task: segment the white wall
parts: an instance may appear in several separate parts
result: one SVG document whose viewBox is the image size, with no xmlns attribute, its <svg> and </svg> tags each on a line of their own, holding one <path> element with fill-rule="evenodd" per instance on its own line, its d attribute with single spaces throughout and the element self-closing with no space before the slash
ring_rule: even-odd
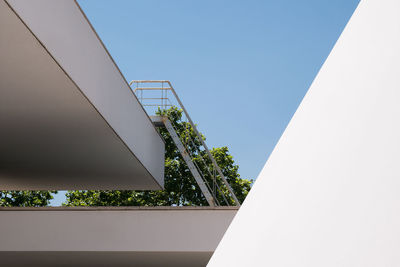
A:
<svg viewBox="0 0 400 267">
<path fill-rule="evenodd" d="M 360 4 L 311 87 L 258 178 L 253 188 L 218 247 L 208 266 L 305 266 L 309 267 L 332 266 L 400 266 L 400 61 L 400 0 L 363 0 Z"/>
</svg>

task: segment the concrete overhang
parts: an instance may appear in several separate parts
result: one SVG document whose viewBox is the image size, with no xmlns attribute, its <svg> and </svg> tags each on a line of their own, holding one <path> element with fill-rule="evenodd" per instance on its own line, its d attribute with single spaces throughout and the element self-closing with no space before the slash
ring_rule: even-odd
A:
<svg viewBox="0 0 400 267">
<path fill-rule="evenodd" d="M 0 234 L 2 241 L 0 245 L 0 256 L 2 264 L 6 266 L 135 266 L 205 266 L 216 248 L 237 211 L 237 207 L 221 207 L 217 208 L 201 207 L 85 207 L 47 207 L 45 208 L 0 208 Z"/>
<path fill-rule="evenodd" d="M 71 0 L 39 0 L 33 1 L 15 0 L 0 1 L 0 190 L 97 189 L 139 189 L 148 190 L 163 188 L 164 164 L 164 143 L 113 60 L 76 2 Z"/>
</svg>

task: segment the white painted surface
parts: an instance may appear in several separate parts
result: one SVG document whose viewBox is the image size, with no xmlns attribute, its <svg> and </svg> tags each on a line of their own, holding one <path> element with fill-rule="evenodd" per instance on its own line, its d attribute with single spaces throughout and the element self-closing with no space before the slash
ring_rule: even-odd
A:
<svg viewBox="0 0 400 267">
<path fill-rule="evenodd" d="M 86 20 L 78 5 L 73 0 L 55 1 L 0 1 L 0 190 L 97 189 L 162 189 L 164 174 L 164 143 L 105 49 Z M 11 3 L 13 9 L 6 4 Z"/>
<path fill-rule="evenodd" d="M 334 266 L 400 266 L 400 104 L 400 0 L 363 0 L 357 9 L 311 87 L 258 178 L 253 188 L 218 247 L 208 266 L 302 266 L 307 267 Z"/>
</svg>

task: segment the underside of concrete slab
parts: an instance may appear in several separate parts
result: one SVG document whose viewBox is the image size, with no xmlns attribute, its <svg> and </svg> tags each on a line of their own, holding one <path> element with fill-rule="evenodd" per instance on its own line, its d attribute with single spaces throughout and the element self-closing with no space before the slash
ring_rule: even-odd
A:
<svg viewBox="0 0 400 267">
<path fill-rule="evenodd" d="M 164 143 L 119 70 L 75 1 L 17 1 L 0 1 L 0 190 L 97 189 L 159 189 L 163 188 L 164 172 Z"/>
</svg>

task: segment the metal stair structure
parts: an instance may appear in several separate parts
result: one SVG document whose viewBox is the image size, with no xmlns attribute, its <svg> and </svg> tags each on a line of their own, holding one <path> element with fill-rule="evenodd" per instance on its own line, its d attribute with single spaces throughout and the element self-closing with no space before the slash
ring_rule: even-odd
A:
<svg viewBox="0 0 400 267">
<path fill-rule="evenodd" d="M 177 94 L 170 81 L 166 80 L 134 80 L 129 83 L 138 99 L 156 127 L 161 128 L 165 128 L 168 132 L 183 158 L 201 191 L 210 206 L 222 206 L 216 195 L 220 196 L 229 207 L 230 203 L 225 195 L 224 189 L 226 189 L 233 201 L 235 206 L 240 206 L 240 203 L 227 180 L 223 174 L 215 159 L 212 155 L 205 142 Z M 194 145 L 194 140 L 188 136 L 187 140 L 183 140 L 178 134 L 175 126 L 167 116 L 154 116 L 156 110 L 165 110 L 173 105 L 181 109 L 187 121 L 192 128 L 197 140 L 200 141 L 203 151 L 192 151 L 193 146 L 186 144 L 189 142 Z M 194 161 L 194 153 L 198 156 L 204 164 L 201 166 Z M 207 166 L 206 159 L 201 155 L 206 154 L 212 165 L 212 170 Z M 146 96 L 146 93 L 149 93 L 151 97 Z M 168 92 L 170 92 L 171 97 L 168 97 Z M 161 93 L 161 97 L 159 97 L 158 93 Z M 205 178 L 209 176 L 209 181 Z M 222 184 L 217 183 L 221 180 Z"/>
</svg>

